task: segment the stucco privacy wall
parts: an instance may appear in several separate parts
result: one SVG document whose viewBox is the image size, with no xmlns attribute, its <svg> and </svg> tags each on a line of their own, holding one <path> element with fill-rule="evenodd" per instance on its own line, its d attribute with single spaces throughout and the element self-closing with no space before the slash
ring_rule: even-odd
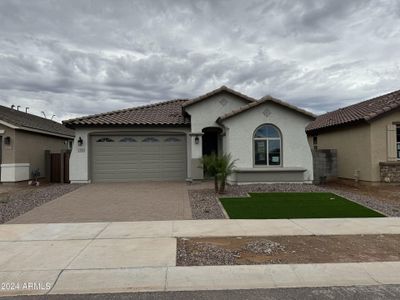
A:
<svg viewBox="0 0 400 300">
<path fill-rule="evenodd" d="M 106 133 L 115 134 L 121 133 L 130 134 L 137 134 L 141 133 L 154 134 L 160 133 L 183 134 L 188 135 L 191 129 L 187 128 L 168 127 L 140 128 L 141 127 L 133 128 L 134 127 L 126 128 L 113 128 L 89 127 L 87 128 L 77 128 L 75 131 L 75 138 L 74 140 L 70 158 L 70 179 L 71 183 L 87 183 L 91 181 L 90 168 L 90 135 Z M 83 145 L 78 147 L 78 140 L 80 136 L 83 141 Z M 190 176 L 190 165 L 188 164 L 187 167 L 188 176 Z M 188 149 L 190 150 L 190 144 L 188 144 Z M 191 141 L 190 140 L 187 136 L 187 141 Z M 187 151 L 189 156 L 190 151 Z M 191 160 L 187 158 L 188 162 Z"/>
<path fill-rule="evenodd" d="M 224 121 L 226 128 L 226 138 L 225 142 L 226 146 L 225 151 L 232 154 L 233 158 L 238 160 L 235 162 L 237 168 L 259 168 L 254 166 L 254 150 L 253 135 L 257 127 L 264 124 L 272 124 L 276 126 L 280 129 L 282 136 L 282 160 L 284 168 L 299 167 L 306 169 L 304 173 L 304 181 L 313 181 L 313 166 L 311 150 L 307 141 L 305 130 L 306 125 L 311 122 L 311 118 L 287 108 L 267 101 L 266 103 Z"/>
<path fill-rule="evenodd" d="M 185 110 L 191 117 L 191 133 L 202 133 L 202 130 L 207 127 L 222 127 L 215 122 L 219 117 L 227 113 L 229 113 L 249 103 L 241 98 L 232 94 L 223 92 L 224 93 L 217 94 L 185 108 Z M 202 141 L 201 136 L 198 136 L 200 140 L 199 144 L 195 144 L 195 137 L 192 135 L 191 142 L 191 166 L 192 172 L 190 177 L 193 179 L 203 179 L 203 173 L 200 167 L 199 169 L 202 154 Z M 223 149 L 225 146 L 225 142 L 223 139 Z"/>
<path fill-rule="evenodd" d="M 337 149 L 337 159 L 338 177 L 342 178 L 353 179 L 357 171 L 359 176 L 358 180 L 371 181 L 371 145 L 370 124 L 363 124 L 345 128 L 335 129 L 335 130 L 318 134 L 318 149 Z M 311 148 L 312 146 L 312 137 L 310 137 Z M 386 137 L 386 132 L 382 134 Z"/>
</svg>

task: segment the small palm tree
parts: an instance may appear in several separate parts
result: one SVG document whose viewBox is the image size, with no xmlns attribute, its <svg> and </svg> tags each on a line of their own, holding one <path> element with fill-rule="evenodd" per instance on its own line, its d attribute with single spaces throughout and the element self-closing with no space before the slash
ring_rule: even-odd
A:
<svg viewBox="0 0 400 300">
<path fill-rule="evenodd" d="M 218 156 L 214 153 L 213 153 L 209 155 L 204 155 L 201 160 L 201 164 L 203 168 L 206 175 L 214 178 L 214 184 L 215 192 L 218 193 L 218 174 L 219 170 L 218 169 Z"/>
<path fill-rule="evenodd" d="M 233 173 L 233 170 L 235 166 L 235 161 L 237 160 L 232 160 L 232 157 L 230 153 L 227 153 L 220 156 L 218 156 L 217 163 L 217 177 L 219 178 L 220 182 L 219 193 L 221 194 L 225 193 L 226 181 L 227 177 Z"/>
</svg>

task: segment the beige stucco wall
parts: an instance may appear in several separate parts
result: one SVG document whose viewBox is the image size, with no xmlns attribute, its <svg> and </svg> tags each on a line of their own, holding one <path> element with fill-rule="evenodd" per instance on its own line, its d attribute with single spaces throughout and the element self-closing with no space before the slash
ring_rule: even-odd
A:
<svg viewBox="0 0 400 300">
<path fill-rule="evenodd" d="M 25 131 L 20 130 L 16 130 L 15 133 L 14 143 L 15 151 L 15 161 L 12 163 L 30 163 L 30 172 L 38 168 L 39 168 L 42 177 L 46 176 L 45 175 L 45 156 L 44 154 L 45 150 L 49 150 L 52 152 L 59 153 L 60 151 L 68 148 L 67 139 L 53 136 L 44 135 L 36 133 Z"/>
<path fill-rule="evenodd" d="M 380 173 L 379 162 L 387 162 L 388 156 L 387 125 L 400 122 L 400 111 L 394 111 L 374 120 L 370 124 L 366 123 L 361 125 L 353 126 L 341 129 L 336 129 L 331 131 L 318 134 L 318 149 L 337 149 L 338 176 L 342 178 L 354 179 L 355 170 L 360 170 L 360 175 L 359 180 L 375 182 L 380 182 Z M 313 147 L 312 135 L 308 137 L 310 147 Z"/>
<path fill-rule="evenodd" d="M 353 179 L 357 169 L 359 172 L 359 180 L 371 181 L 371 155 L 370 148 L 371 150 L 370 124 L 364 124 L 362 125 L 354 126 L 318 134 L 318 149 L 337 149 L 338 177 Z M 310 146 L 312 147 L 312 138 L 309 137 Z"/>
<path fill-rule="evenodd" d="M 15 144 L 14 146 L 15 138 L 15 130 L 6 126 L 0 124 L 0 130 L 4 130 L 4 134 L 2 134 L 3 140 L 2 138 L 2 143 L 1 147 L 2 151 L 2 159 L 1 163 L 6 164 L 10 163 L 14 163 L 15 159 Z M 4 145 L 4 138 L 8 136 L 11 138 L 11 145 Z"/>
<path fill-rule="evenodd" d="M 388 151 L 387 130 L 387 126 L 394 123 L 400 123 L 400 110 L 386 114 L 384 117 L 382 117 L 377 119 L 371 123 L 371 141 L 372 139 L 371 148 L 371 181 L 380 181 L 380 171 L 379 162 L 386 162 L 388 159 Z"/>
</svg>

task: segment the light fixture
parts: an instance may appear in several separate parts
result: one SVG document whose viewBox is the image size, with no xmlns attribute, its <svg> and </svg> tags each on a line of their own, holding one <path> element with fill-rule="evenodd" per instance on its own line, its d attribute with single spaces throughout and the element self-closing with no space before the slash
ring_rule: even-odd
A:
<svg viewBox="0 0 400 300">
<path fill-rule="evenodd" d="M 83 144 L 83 139 L 80 137 L 79 136 L 78 142 L 78 146 L 82 146 Z"/>
<path fill-rule="evenodd" d="M 199 144 L 200 140 L 198 136 L 196 136 L 195 139 L 195 144 Z"/>
</svg>

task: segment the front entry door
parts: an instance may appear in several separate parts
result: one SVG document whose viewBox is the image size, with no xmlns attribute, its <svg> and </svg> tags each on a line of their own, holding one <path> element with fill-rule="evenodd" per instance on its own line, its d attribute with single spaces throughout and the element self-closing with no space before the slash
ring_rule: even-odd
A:
<svg viewBox="0 0 400 300">
<path fill-rule="evenodd" d="M 202 138 L 203 140 L 202 147 L 203 155 L 209 155 L 213 153 L 218 154 L 218 133 L 215 131 L 205 131 L 204 134 Z"/>
</svg>

